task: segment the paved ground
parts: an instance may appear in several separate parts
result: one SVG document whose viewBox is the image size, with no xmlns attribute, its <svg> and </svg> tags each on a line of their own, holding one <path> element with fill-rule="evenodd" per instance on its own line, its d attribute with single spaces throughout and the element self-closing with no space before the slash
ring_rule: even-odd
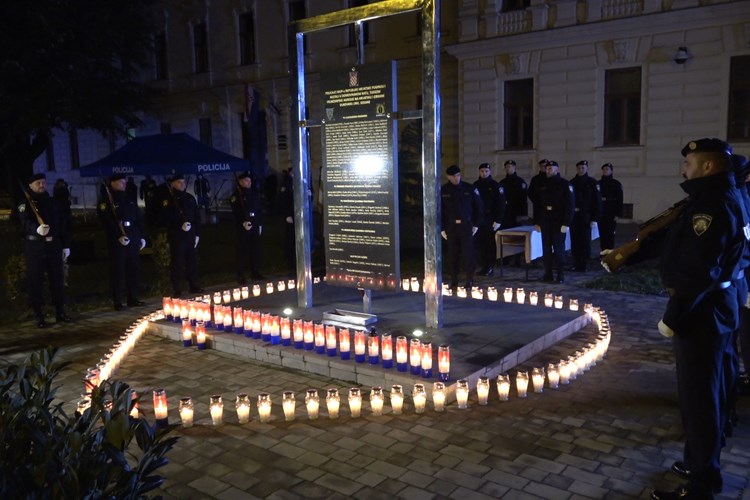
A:
<svg viewBox="0 0 750 500">
<path fill-rule="evenodd" d="M 647 498 L 652 487 L 673 488 L 680 482 L 667 468 L 681 456 L 681 431 L 675 393 L 674 363 L 670 342 L 660 337 L 654 328 L 665 305 L 665 298 L 586 290 L 579 285 L 602 271 L 570 275 L 565 284 L 546 287 L 606 308 L 614 334 L 607 359 L 567 386 L 503 403 L 492 397 L 489 406 L 478 406 L 472 396 L 469 410 L 459 410 L 454 403 L 441 415 L 430 410 L 418 416 L 408 407 L 403 415 L 368 416 L 353 420 L 344 409 L 341 419 L 306 421 L 298 405 L 298 420 L 290 423 L 283 421 L 279 401 L 283 390 L 295 390 L 299 402 L 306 388 L 338 387 L 346 392 L 349 384 L 207 351 L 198 352 L 159 338 L 145 337 L 121 368 L 117 376 L 137 388 L 165 387 L 170 398 L 172 422 L 178 421 L 174 406 L 180 396 L 191 396 L 197 403 L 197 427 L 175 430 L 182 438 L 169 456 L 171 463 L 162 470 L 167 479 L 161 492 L 166 498 L 423 498 L 596 499 Z M 74 325 L 55 326 L 40 333 L 30 323 L 0 328 L 0 352 L 3 364 L 21 359 L 37 347 L 50 343 L 63 347 L 62 358 L 72 361 L 59 394 L 71 407 L 81 392 L 83 371 L 97 361 L 132 320 L 132 312 L 103 311 L 80 317 Z M 723 451 L 725 491 L 721 498 L 750 498 L 750 400 L 741 401 L 740 426 Z M 211 427 L 206 404 L 213 393 L 230 399 L 238 392 L 270 392 L 275 399 L 274 421 L 261 425 L 254 408 L 252 422 L 241 427 L 230 412 L 223 426 Z M 484 285 L 531 287 L 520 269 L 507 269 L 505 278 L 484 279 Z M 551 357 L 551 353 L 542 353 L 525 365 L 532 366 Z M 578 339 L 571 339 L 557 351 L 575 350 Z M 150 308 L 159 308 L 159 300 L 151 299 Z"/>
</svg>

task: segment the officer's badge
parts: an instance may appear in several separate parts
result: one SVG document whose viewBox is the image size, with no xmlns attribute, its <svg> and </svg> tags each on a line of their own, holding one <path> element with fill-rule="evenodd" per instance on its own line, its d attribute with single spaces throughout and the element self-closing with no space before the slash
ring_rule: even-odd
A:
<svg viewBox="0 0 750 500">
<path fill-rule="evenodd" d="M 596 186 L 596 190 L 599 191 L 600 191 L 600 186 L 597 182 Z"/>
<path fill-rule="evenodd" d="M 501 185 L 498 189 L 499 193 L 502 195 L 504 195 L 504 189 Z"/>
<path fill-rule="evenodd" d="M 701 236 L 709 227 L 712 221 L 712 216 L 705 214 L 697 214 L 693 216 L 693 227 L 694 231 L 697 236 Z"/>
<path fill-rule="evenodd" d="M 19 205 L 18 208 L 19 213 L 24 213 L 26 209 L 26 205 L 27 204 L 23 203 Z"/>
<path fill-rule="evenodd" d="M 522 182 L 521 185 L 522 189 L 526 189 L 527 187 L 526 183 L 524 182 Z"/>
<path fill-rule="evenodd" d="M 574 189 L 572 185 L 569 185 L 568 187 L 570 192 L 573 193 L 574 191 Z"/>
<path fill-rule="evenodd" d="M 166 208 L 167 207 L 169 203 L 168 200 L 163 200 L 162 205 L 162 206 Z"/>
<path fill-rule="evenodd" d="M 474 192 L 478 197 L 480 194 L 477 188 L 474 188 Z"/>
<path fill-rule="evenodd" d="M 105 203 L 101 203 L 99 206 L 100 211 L 102 211 L 106 210 L 106 205 Z"/>
</svg>

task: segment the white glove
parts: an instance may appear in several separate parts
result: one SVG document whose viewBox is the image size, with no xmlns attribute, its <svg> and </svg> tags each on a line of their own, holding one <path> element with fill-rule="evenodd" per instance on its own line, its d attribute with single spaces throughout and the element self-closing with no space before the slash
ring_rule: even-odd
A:
<svg viewBox="0 0 750 500">
<path fill-rule="evenodd" d="M 44 237 L 48 235 L 50 228 L 50 226 L 46 224 L 42 224 L 37 227 L 36 231 L 39 235 Z"/>
<path fill-rule="evenodd" d="M 118 238 L 118 242 L 123 246 L 127 246 L 130 242 L 129 238 L 126 236 L 121 236 Z"/>
<path fill-rule="evenodd" d="M 262 226 L 258 226 L 258 235 L 260 236 L 262 233 Z"/>
<path fill-rule="evenodd" d="M 493 231 L 497 231 L 501 226 L 501 224 L 496 222 L 492 224 L 492 227 Z"/>
<path fill-rule="evenodd" d="M 146 244 L 146 240 L 142 238 L 140 240 L 140 246 L 139 250 L 143 250 L 145 248 Z"/>
<path fill-rule="evenodd" d="M 447 240 L 447 235 L 446 231 L 442 230 L 444 231 L 440 231 L 442 232 L 440 233 L 443 239 Z"/>
<path fill-rule="evenodd" d="M 534 231 L 537 232 L 541 232 L 541 228 L 540 225 L 534 225 Z"/>
<path fill-rule="evenodd" d="M 252 222 L 248 221 L 244 221 L 242 224 L 243 228 L 247 231 L 251 230 L 252 226 Z"/>
<path fill-rule="evenodd" d="M 290 215 L 289 217 L 285 217 L 287 218 L 285 219 L 287 223 L 292 224 L 294 221 L 292 217 Z"/>
<path fill-rule="evenodd" d="M 747 295 L 746 300 L 744 307 L 750 309 L 750 291 Z"/>
<path fill-rule="evenodd" d="M 184 222 L 181 227 L 184 232 L 188 232 L 190 231 L 192 226 L 190 222 Z"/>
<path fill-rule="evenodd" d="M 597 223 L 596 221 L 592 221 L 590 224 L 590 227 L 593 229 L 597 227 Z"/>
<path fill-rule="evenodd" d="M 472 227 L 472 236 L 475 235 L 478 230 L 478 227 L 474 226 L 476 227 Z"/>
<path fill-rule="evenodd" d="M 663 336 L 667 338 L 670 338 L 674 336 L 674 331 L 661 320 L 660 320 L 657 326 L 658 328 L 659 333 Z"/>
<path fill-rule="evenodd" d="M 569 227 L 564 225 L 560 227 L 560 232 L 565 234 L 566 233 L 568 232 Z"/>
<path fill-rule="evenodd" d="M 62 250 L 62 254 L 63 262 L 66 262 L 68 258 L 70 255 L 70 249 L 68 248 L 63 248 Z"/>
<path fill-rule="evenodd" d="M 194 248 L 198 248 L 197 247 L 199 243 L 200 238 L 199 236 L 195 236 L 195 239 Z"/>
</svg>

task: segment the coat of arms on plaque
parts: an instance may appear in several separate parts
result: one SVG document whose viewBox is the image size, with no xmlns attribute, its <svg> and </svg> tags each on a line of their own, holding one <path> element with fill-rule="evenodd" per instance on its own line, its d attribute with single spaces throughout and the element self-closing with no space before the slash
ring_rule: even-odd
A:
<svg viewBox="0 0 750 500">
<path fill-rule="evenodd" d="M 329 121 L 333 120 L 334 114 L 334 109 L 332 108 L 326 108 L 325 111 L 326 113 L 326 117 Z"/>
<path fill-rule="evenodd" d="M 358 75 L 358 71 L 354 69 L 352 69 L 349 73 L 349 85 L 350 87 L 354 87 L 359 85 Z"/>
</svg>

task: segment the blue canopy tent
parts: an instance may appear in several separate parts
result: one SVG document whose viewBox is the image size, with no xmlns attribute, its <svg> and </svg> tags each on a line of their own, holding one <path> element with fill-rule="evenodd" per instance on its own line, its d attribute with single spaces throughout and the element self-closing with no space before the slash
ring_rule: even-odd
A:
<svg viewBox="0 0 750 500">
<path fill-rule="evenodd" d="M 134 175 L 144 175 L 205 174 L 249 170 L 250 166 L 248 160 L 233 156 L 206 145 L 184 133 L 162 134 L 134 138 L 125 145 L 104 158 L 80 168 L 79 172 L 82 177 L 101 177 L 115 174 Z"/>
</svg>

